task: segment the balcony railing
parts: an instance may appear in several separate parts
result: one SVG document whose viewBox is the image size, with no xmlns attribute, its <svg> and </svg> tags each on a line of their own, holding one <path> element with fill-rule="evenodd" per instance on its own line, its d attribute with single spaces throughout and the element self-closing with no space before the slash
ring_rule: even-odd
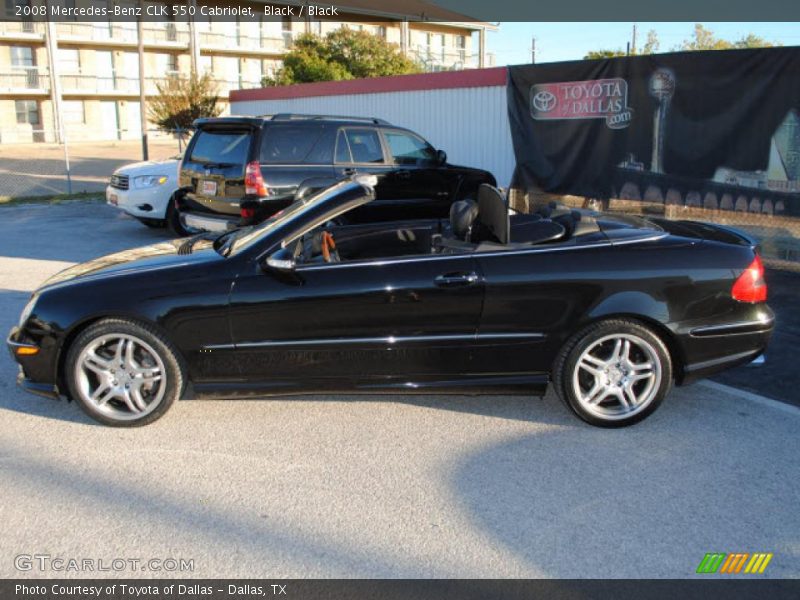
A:
<svg viewBox="0 0 800 600">
<path fill-rule="evenodd" d="M 126 77 L 118 76 L 114 74 L 110 75 L 103 75 L 80 73 L 64 73 L 60 75 L 61 88 L 64 93 L 78 93 L 97 94 L 116 93 L 125 94 L 138 93 L 139 89 L 138 78 Z"/>
<path fill-rule="evenodd" d="M 137 43 L 137 32 L 135 24 L 128 24 L 122 25 L 109 22 L 85 23 L 70 22 L 64 23 L 63 22 L 56 25 L 59 38 L 65 39 L 69 38 L 81 40 L 132 43 Z"/>
<path fill-rule="evenodd" d="M 13 67 L 8 71 L 0 72 L 0 91 L 9 92 L 48 92 L 50 87 L 49 72 L 46 67 L 34 67 Z"/>
<path fill-rule="evenodd" d="M 185 45 L 189 43 L 190 37 L 188 29 L 184 26 L 174 23 L 167 23 L 160 27 L 143 27 L 143 33 L 144 41 L 147 43 L 160 44 L 165 43 L 172 44 L 172 43 Z"/>
<path fill-rule="evenodd" d="M 455 70 L 469 68 L 477 65 L 477 57 L 470 54 L 466 49 L 447 47 L 434 47 L 421 45 L 411 48 L 411 55 L 418 62 L 428 71 Z"/>
<path fill-rule="evenodd" d="M 219 32 L 200 32 L 200 39 L 201 46 L 210 48 L 240 50 L 240 49 L 257 51 L 262 50 L 279 53 L 285 52 L 293 46 L 294 32 L 283 32 L 283 34 L 277 37 L 264 34 L 260 36 L 252 36 L 240 34 L 235 34 Z"/>
<path fill-rule="evenodd" d="M 0 22 L 0 36 L 17 36 L 21 34 L 28 34 L 42 36 L 44 32 L 43 23 L 30 20 L 19 20 L 17 21 L 8 21 Z"/>
</svg>

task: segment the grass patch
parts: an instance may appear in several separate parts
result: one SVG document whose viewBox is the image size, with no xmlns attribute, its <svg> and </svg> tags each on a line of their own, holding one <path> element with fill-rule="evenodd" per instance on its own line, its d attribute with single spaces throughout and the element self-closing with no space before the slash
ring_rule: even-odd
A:
<svg viewBox="0 0 800 600">
<path fill-rule="evenodd" d="M 4 196 L 0 195 L 0 206 L 11 206 L 23 204 L 59 204 L 64 202 L 81 201 L 95 201 L 93 202 L 105 201 L 105 195 L 101 192 L 83 192 L 71 194 L 53 194 L 33 196 Z"/>
</svg>

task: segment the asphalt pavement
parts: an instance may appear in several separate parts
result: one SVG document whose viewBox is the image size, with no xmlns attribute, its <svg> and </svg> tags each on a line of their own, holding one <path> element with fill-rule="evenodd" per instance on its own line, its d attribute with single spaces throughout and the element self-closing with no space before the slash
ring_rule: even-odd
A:
<svg viewBox="0 0 800 600">
<path fill-rule="evenodd" d="M 0 577 L 182 576 L 199 577 L 692 577 L 705 552 L 773 552 L 765 577 L 800 577 L 800 462 L 797 457 L 800 409 L 719 386 L 696 385 L 674 390 L 659 410 L 643 423 L 623 430 L 596 430 L 573 417 L 551 392 L 545 399 L 501 396 L 315 396 L 249 401 L 181 401 L 161 420 L 145 428 L 122 430 L 95 425 L 73 404 L 30 396 L 15 388 L 16 367 L 6 353 L 0 361 Z M 163 239 L 166 233 L 150 230 L 100 203 L 0 207 L 0 332 L 13 326 L 29 294 L 43 279 L 67 265 L 105 253 Z M 19 555 L 37 555 L 112 565 L 115 558 L 127 562 L 122 571 L 88 572 L 18 571 Z M 193 571 L 164 573 L 130 567 L 131 559 L 192 561 Z"/>
</svg>

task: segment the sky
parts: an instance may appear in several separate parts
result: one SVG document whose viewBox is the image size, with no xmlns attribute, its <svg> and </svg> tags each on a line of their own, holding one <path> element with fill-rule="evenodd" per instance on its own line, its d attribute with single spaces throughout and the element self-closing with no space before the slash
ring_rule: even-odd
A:
<svg viewBox="0 0 800 600">
<path fill-rule="evenodd" d="M 582 59 L 587 52 L 600 49 L 624 49 L 631 38 L 633 22 L 506 22 L 501 24 L 498 32 L 489 32 L 487 36 L 487 51 L 495 54 L 497 66 L 530 63 L 531 55 L 531 38 L 536 37 L 536 62 L 552 62 Z M 785 46 L 800 45 L 800 23 L 794 22 L 755 23 L 733 22 L 705 23 L 701 23 L 718 37 L 731 40 L 736 40 L 750 33 Z M 676 23 L 658 22 L 653 23 L 639 22 L 637 26 L 637 46 L 641 47 L 646 39 L 647 32 L 652 29 L 657 32 L 660 42 L 659 52 L 670 51 L 692 36 L 695 22 L 680 22 Z"/>
</svg>

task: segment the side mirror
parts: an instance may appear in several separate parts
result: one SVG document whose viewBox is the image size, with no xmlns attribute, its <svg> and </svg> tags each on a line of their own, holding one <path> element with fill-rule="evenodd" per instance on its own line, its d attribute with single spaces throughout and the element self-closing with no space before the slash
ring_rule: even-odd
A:
<svg viewBox="0 0 800 600">
<path fill-rule="evenodd" d="M 447 156 L 446 152 L 440 149 L 436 151 L 436 158 L 438 165 L 442 165 L 446 164 L 447 160 Z"/>
<path fill-rule="evenodd" d="M 270 268 L 278 271 L 287 272 L 294 271 L 296 265 L 295 261 L 291 259 L 279 258 L 273 255 L 268 257 L 266 261 L 266 266 Z"/>
</svg>

